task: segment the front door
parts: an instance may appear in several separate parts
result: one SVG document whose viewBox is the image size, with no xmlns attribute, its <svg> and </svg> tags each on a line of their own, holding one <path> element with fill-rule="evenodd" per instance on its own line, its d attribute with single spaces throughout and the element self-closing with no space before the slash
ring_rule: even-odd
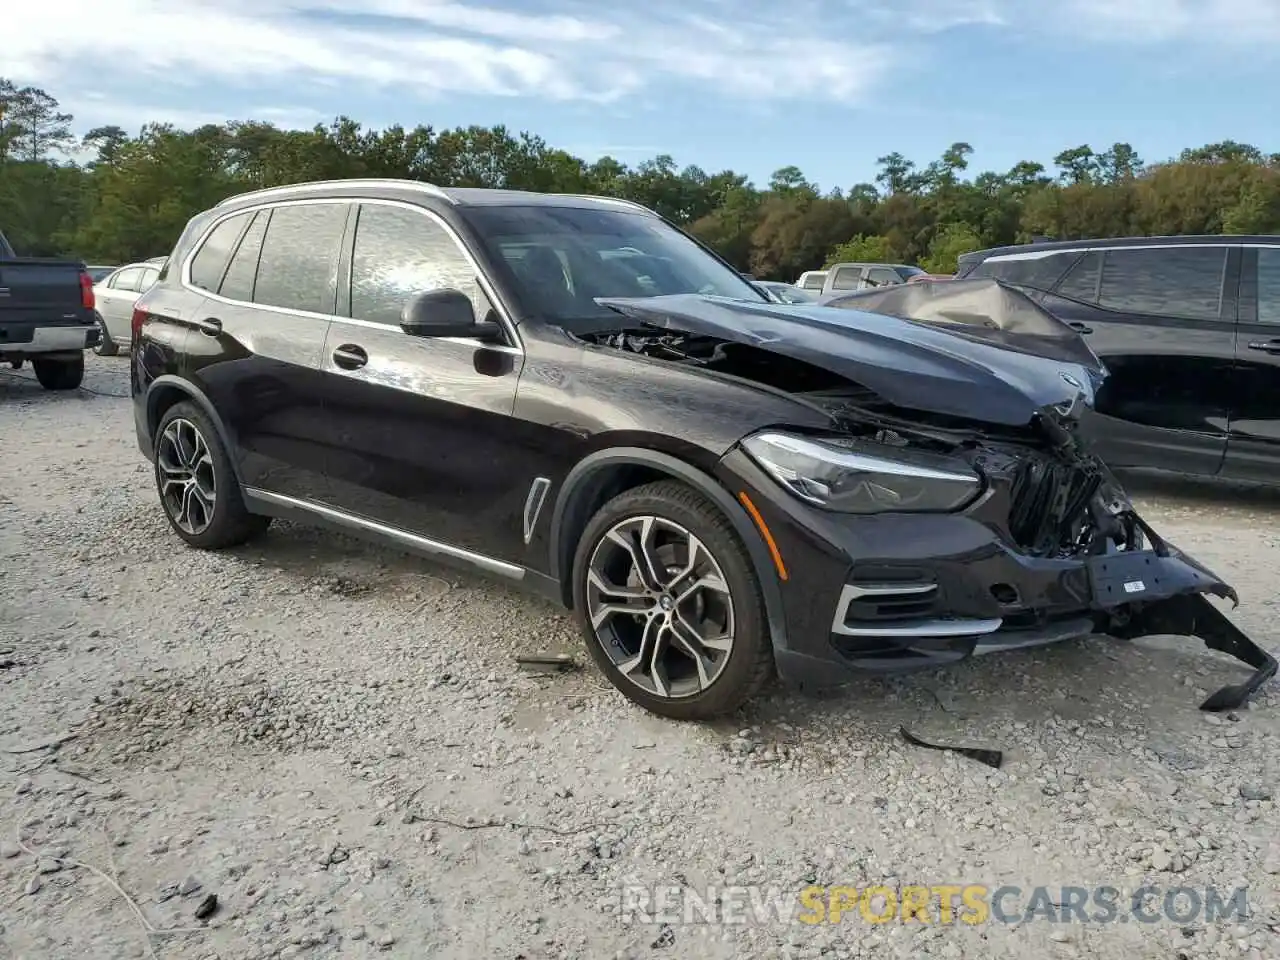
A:
<svg viewBox="0 0 1280 960">
<path fill-rule="evenodd" d="M 1110 371 L 1095 400 L 1098 417 L 1091 422 L 1091 438 L 1099 454 L 1112 466 L 1156 468 L 1204 476 L 1217 475 L 1225 453 L 1235 364 L 1236 279 L 1239 275 L 1239 248 L 1225 245 L 1155 245 L 1117 247 L 1086 252 L 1042 301 L 1045 308 L 1078 330 Z"/>
<path fill-rule="evenodd" d="M 1239 319 L 1235 342 L 1238 375 L 1235 380 L 1235 401 L 1231 418 L 1227 452 L 1222 475 L 1234 479 L 1275 483 L 1280 479 L 1280 249 L 1279 245 L 1244 248 L 1239 303 Z"/>
<path fill-rule="evenodd" d="M 509 562 L 522 556 L 522 511 L 532 478 L 516 464 L 508 434 L 523 357 L 510 327 L 505 344 L 488 344 L 466 338 L 447 339 L 410 336 L 399 327 L 402 308 L 415 293 L 452 287 L 469 295 L 481 320 L 494 310 L 477 280 L 477 267 L 450 230 L 426 210 L 405 204 L 367 201 L 360 204 L 337 316 L 327 335 L 322 363 L 326 373 L 325 412 L 333 438 L 327 469 L 335 509 L 446 546 Z"/>
</svg>

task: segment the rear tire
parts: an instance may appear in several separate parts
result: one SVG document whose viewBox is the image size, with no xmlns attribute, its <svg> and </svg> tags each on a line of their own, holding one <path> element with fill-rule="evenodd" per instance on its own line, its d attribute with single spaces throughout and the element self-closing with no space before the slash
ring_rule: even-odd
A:
<svg viewBox="0 0 1280 960">
<path fill-rule="evenodd" d="M 82 354 L 73 360 L 56 360 L 32 358 L 32 366 L 37 380 L 46 390 L 63 391 L 76 389 L 82 384 L 84 373 L 84 358 Z"/>
<path fill-rule="evenodd" d="M 111 337 L 101 315 L 95 312 L 95 316 L 100 332 L 100 339 L 98 344 L 93 347 L 94 353 L 99 356 L 109 357 L 118 355 L 119 351 L 119 347 Z"/>
<path fill-rule="evenodd" d="M 759 692 L 774 675 L 772 648 L 761 589 L 750 557 L 729 519 L 710 501 L 687 485 L 674 480 L 656 482 L 625 492 L 604 505 L 589 522 L 580 540 L 573 568 L 574 605 L 589 653 L 610 682 L 627 698 L 657 715 L 676 720 L 710 720 L 732 712 Z"/>
<path fill-rule="evenodd" d="M 172 406 L 163 416 L 153 439 L 153 466 L 157 489 L 166 517 L 175 533 L 189 545 L 198 549 L 218 550 L 240 545 L 262 534 L 270 524 L 271 518 L 250 513 L 246 507 L 230 458 L 210 417 L 195 402 L 185 401 Z"/>
</svg>

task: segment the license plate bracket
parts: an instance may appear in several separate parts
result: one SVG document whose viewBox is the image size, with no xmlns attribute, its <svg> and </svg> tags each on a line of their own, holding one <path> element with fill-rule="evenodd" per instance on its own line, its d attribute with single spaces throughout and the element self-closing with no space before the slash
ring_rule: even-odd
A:
<svg viewBox="0 0 1280 960">
<path fill-rule="evenodd" d="M 1168 589 L 1164 582 L 1163 558 L 1153 551 L 1132 551 L 1089 558 L 1088 570 L 1095 604 L 1104 609 L 1135 601 L 1159 598 L 1168 595 Z"/>
</svg>

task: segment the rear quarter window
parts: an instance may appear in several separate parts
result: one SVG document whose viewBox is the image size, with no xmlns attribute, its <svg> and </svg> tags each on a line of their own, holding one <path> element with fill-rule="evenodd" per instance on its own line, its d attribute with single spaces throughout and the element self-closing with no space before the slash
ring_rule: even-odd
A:
<svg viewBox="0 0 1280 960">
<path fill-rule="evenodd" d="M 190 266 L 190 284 L 210 292 L 217 292 L 227 261 L 251 215 L 250 211 L 224 219 L 209 233 L 192 260 Z"/>
</svg>

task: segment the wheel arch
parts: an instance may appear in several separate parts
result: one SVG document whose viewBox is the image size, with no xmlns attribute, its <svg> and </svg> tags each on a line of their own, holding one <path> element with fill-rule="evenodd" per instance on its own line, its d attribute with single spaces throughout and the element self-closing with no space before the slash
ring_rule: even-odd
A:
<svg viewBox="0 0 1280 960">
<path fill-rule="evenodd" d="M 782 595 L 768 548 L 748 515 L 716 479 L 701 469 L 667 453 L 639 447 L 620 447 L 597 451 L 587 456 L 568 473 L 558 492 L 551 517 L 549 569 L 565 608 L 573 607 L 572 565 L 578 542 L 590 519 L 604 503 L 625 491 L 657 480 L 672 479 L 684 482 L 715 504 L 731 523 L 746 548 L 762 591 L 771 638 L 775 647 L 786 648 L 786 627 Z"/>
<path fill-rule="evenodd" d="M 213 404 L 202 390 L 191 382 L 175 375 L 167 374 L 157 377 L 148 387 L 146 396 L 147 436 L 154 442 L 156 431 L 166 412 L 178 403 L 188 400 L 196 403 L 210 419 L 226 452 L 237 482 L 242 484 L 231 435 Z"/>
</svg>

